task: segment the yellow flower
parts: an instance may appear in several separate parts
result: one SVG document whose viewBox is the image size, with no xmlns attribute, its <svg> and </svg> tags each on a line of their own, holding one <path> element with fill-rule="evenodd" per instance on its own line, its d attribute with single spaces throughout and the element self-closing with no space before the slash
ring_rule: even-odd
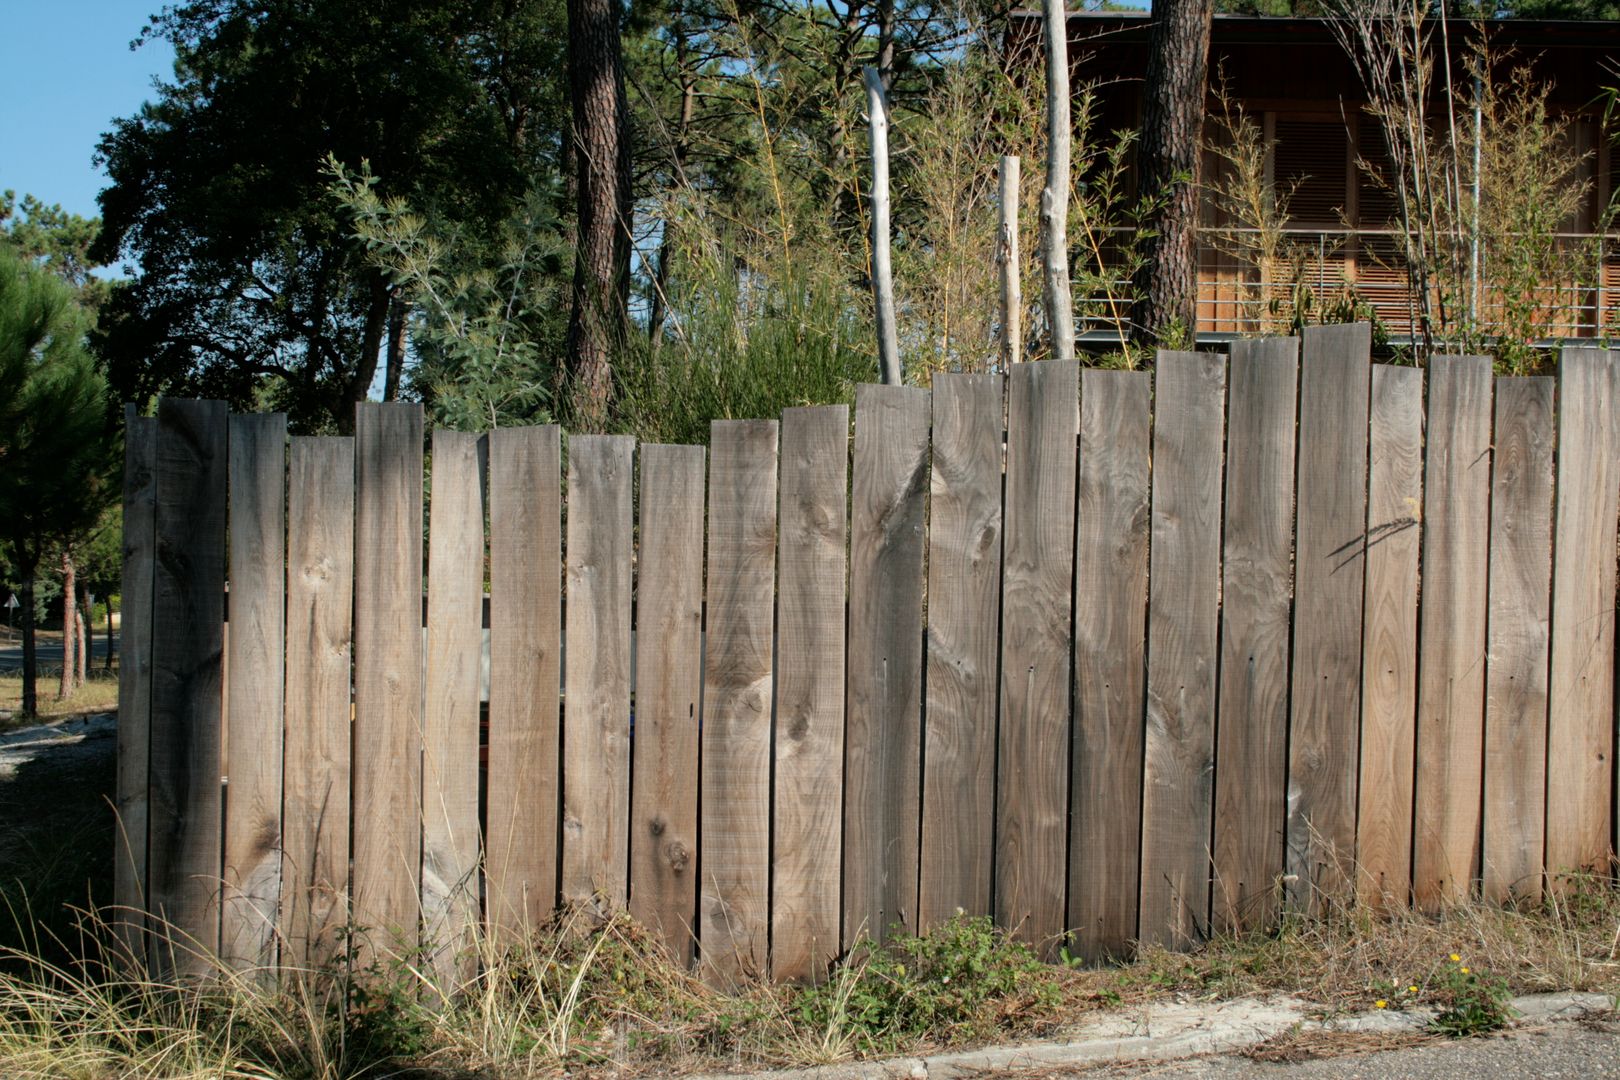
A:
<svg viewBox="0 0 1620 1080">
<path fill-rule="evenodd" d="M 1456 953 L 1452 953 L 1449 958 L 1451 962 L 1456 963 L 1460 963 L 1461 959 L 1460 955 Z"/>
<path fill-rule="evenodd" d="M 1470 969 L 1466 966 L 1460 967 L 1460 973 L 1465 975 L 1470 973 Z"/>
<path fill-rule="evenodd" d="M 1419 987 L 1415 985 L 1411 985 L 1408 989 L 1409 989 L 1409 993 L 1415 994 L 1419 992 Z"/>
<path fill-rule="evenodd" d="M 1379 1009 L 1385 1009 L 1387 1006 L 1387 1001 L 1383 999 L 1380 999 L 1375 1002 L 1375 1007 Z"/>
</svg>

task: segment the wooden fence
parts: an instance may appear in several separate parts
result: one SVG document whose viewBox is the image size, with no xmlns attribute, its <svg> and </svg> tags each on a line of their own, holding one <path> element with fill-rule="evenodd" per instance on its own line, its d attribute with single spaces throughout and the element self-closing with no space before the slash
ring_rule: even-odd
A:
<svg viewBox="0 0 1620 1080">
<path fill-rule="evenodd" d="M 939 375 L 928 389 L 860 386 L 851 422 L 846 406 L 787 409 L 779 420 L 716 421 L 709 450 L 531 428 L 433 433 L 425 540 L 423 418 L 415 405 L 359 405 L 355 437 L 286 438 L 283 416 L 229 416 L 219 402 L 169 400 L 128 428 L 118 902 L 171 923 L 232 965 L 302 965 L 332 958 L 348 921 L 363 927 L 357 960 L 420 942 L 444 973 L 465 970 L 473 934 L 517 935 L 566 901 L 625 906 L 718 982 L 753 973 L 812 979 L 860 934 L 934 925 L 958 911 L 990 914 L 1028 940 L 1102 959 L 1141 941 L 1185 945 L 1216 929 L 1271 926 L 1281 910 L 1350 897 L 1375 906 L 1532 896 L 1612 853 L 1617 495 L 1620 491 L 1620 357 L 1597 349 L 1566 349 L 1556 378 L 1494 378 L 1486 357 L 1437 358 L 1425 371 L 1370 364 L 1367 326 L 1331 326 L 1288 339 L 1237 342 L 1224 354 L 1160 353 L 1153 374 L 1034 362 L 994 375 Z M 160 965 L 200 966 L 156 944 Z"/>
</svg>

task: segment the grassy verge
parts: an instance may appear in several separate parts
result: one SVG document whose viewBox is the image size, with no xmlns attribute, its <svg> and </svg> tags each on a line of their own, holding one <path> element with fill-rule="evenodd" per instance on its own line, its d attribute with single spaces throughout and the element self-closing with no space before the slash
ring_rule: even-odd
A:
<svg viewBox="0 0 1620 1080">
<path fill-rule="evenodd" d="M 42 667 L 38 679 L 38 713 L 32 717 L 24 717 L 20 712 L 22 692 L 22 677 L 16 672 L 0 673 L 0 732 L 32 724 L 112 711 L 116 709 L 119 685 L 116 664 L 111 672 L 103 668 L 98 662 L 87 674 L 86 682 L 67 699 L 58 699 L 56 695 L 61 665 L 50 668 Z"/>
</svg>

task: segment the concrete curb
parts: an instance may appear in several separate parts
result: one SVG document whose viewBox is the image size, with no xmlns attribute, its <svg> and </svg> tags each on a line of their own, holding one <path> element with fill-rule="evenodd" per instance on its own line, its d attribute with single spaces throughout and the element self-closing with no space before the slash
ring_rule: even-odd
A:
<svg viewBox="0 0 1620 1080">
<path fill-rule="evenodd" d="M 1382 1010 L 1324 1020 L 1314 1017 L 1317 1007 L 1293 998 L 1243 999 L 1213 1004 L 1167 1003 L 1091 1017 L 1062 1038 L 949 1053 L 766 1072 L 709 1075 L 699 1080 L 946 1080 L 974 1077 L 990 1071 L 1168 1060 L 1240 1051 L 1291 1031 L 1387 1032 L 1391 1034 L 1423 1030 L 1435 1014 L 1433 1010 L 1390 1011 Z M 1604 994 L 1567 992 L 1524 996 L 1511 1000 L 1518 1025 L 1570 1020 L 1614 1011 L 1614 1002 Z"/>
</svg>

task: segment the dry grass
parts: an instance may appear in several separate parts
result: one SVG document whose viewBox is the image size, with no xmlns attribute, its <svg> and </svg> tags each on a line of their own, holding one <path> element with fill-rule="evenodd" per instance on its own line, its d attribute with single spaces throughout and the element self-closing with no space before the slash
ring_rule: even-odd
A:
<svg viewBox="0 0 1620 1080">
<path fill-rule="evenodd" d="M 38 714 L 28 719 L 21 715 L 22 677 L 16 673 L 0 674 L 0 731 L 10 730 L 35 722 L 50 722 L 68 718 L 108 712 L 117 709 L 118 677 L 116 663 L 111 673 L 101 667 L 99 662 L 89 673 L 86 682 L 67 699 L 58 699 L 56 695 L 60 668 L 41 668 L 38 684 Z"/>
</svg>

